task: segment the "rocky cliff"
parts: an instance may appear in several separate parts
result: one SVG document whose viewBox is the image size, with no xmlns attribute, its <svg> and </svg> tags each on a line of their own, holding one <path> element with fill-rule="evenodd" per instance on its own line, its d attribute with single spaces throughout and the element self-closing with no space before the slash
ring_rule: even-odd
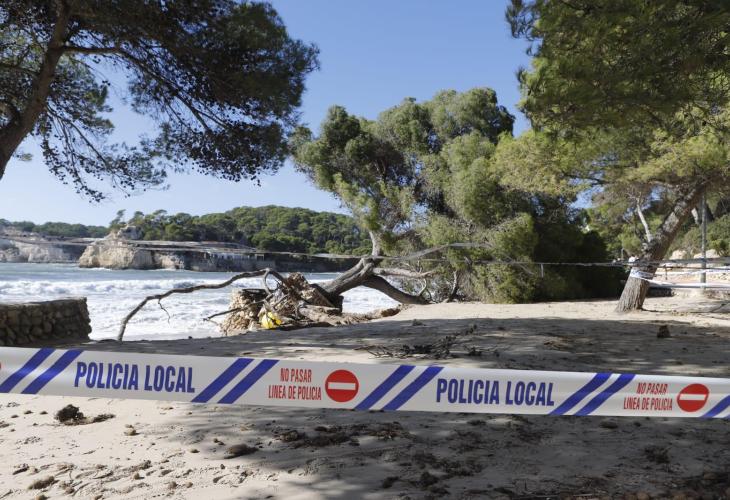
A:
<svg viewBox="0 0 730 500">
<path fill-rule="evenodd" d="M 33 263 L 76 263 L 84 250 L 84 246 L 62 240 L 47 237 L 33 233 L 24 233 L 11 228 L 4 228 L 0 234 L 0 262 Z"/>
<path fill-rule="evenodd" d="M 89 268 L 99 267 L 113 269 L 183 269 L 197 271 L 221 271 L 242 272 L 270 268 L 282 271 L 328 272 L 346 270 L 355 261 L 334 261 L 323 259 L 303 259 L 287 256 L 278 256 L 261 253 L 253 253 L 254 249 L 240 245 L 216 242 L 189 242 L 141 241 L 138 229 L 132 226 L 127 226 L 101 240 L 91 243 L 84 251 L 79 260 L 79 266 Z"/>
</svg>

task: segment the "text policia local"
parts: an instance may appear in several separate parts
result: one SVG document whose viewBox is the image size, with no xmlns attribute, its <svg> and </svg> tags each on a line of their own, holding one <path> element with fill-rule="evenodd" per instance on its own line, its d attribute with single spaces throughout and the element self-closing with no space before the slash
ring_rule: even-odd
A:
<svg viewBox="0 0 730 500">
<path fill-rule="evenodd" d="M 104 389 L 140 390 L 140 383 L 143 391 L 158 392 L 169 392 L 195 393 L 196 389 L 192 385 L 192 379 L 193 367 L 162 365 L 142 365 L 141 378 L 140 377 L 140 368 L 135 364 L 83 362 L 77 362 L 74 386 L 79 387 L 80 382 L 89 388 Z"/>
<path fill-rule="evenodd" d="M 440 378 L 437 380 L 436 395 L 436 402 L 441 402 L 445 398 L 449 403 L 470 404 L 501 404 L 523 406 L 555 406 L 552 399 L 553 383 L 539 382 L 508 381 L 503 385 L 504 391 L 500 391 L 500 381 L 480 380 L 448 379 Z"/>
</svg>

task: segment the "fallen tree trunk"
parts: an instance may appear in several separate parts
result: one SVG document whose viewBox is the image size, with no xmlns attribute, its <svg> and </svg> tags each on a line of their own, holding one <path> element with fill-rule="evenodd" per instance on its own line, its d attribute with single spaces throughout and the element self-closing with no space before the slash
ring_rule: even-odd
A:
<svg viewBox="0 0 730 500">
<path fill-rule="evenodd" d="M 123 320 L 117 338 L 118 342 L 122 340 L 128 323 L 148 302 L 155 301 L 162 307 L 161 300 L 176 294 L 186 294 L 201 290 L 220 289 L 230 285 L 241 279 L 261 276 L 263 280 L 263 289 L 242 289 L 234 292 L 230 306 L 227 311 L 210 315 L 205 319 L 211 322 L 214 317 L 226 315 L 226 318 L 220 326 L 224 333 L 243 331 L 261 326 L 265 328 L 291 328 L 308 326 L 346 324 L 389 315 L 388 310 L 370 315 L 342 315 L 342 293 L 359 286 L 363 286 L 375 289 L 403 304 L 425 304 L 429 302 L 421 294 L 413 295 L 400 290 L 381 276 L 376 274 L 377 268 L 384 259 L 376 237 L 371 233 L 373 248 L 371 255 L 360 259 L 352 268 L 330 281 L 322 284 L 311 284 L 299 273 L 293 273 L 285 278 L 276 272 L 269 269 L 238 274 L 221 283 L 200 285 L 169 290 L 163 293 L 149 296 L 140 302 Z M 413 278 L 424 278 L 430 273 L 417 273 L 408 270 L 388 269 L 382 274 Z M 279 285 L 275 290 L 271 290 L 267 283 L 268 276 L 275 278 Z"/>
<path fill-rule="evenodd" d="M 380 276 L 376 275 L 376 270 L 383 260 L 381 248 L 376 235 L 371 232 L 372 251 L 370 256 L 362 258 L 356 265 L 336 278 L 326 283 L 318 285 L 334 306 L 341 307 L 341 294 L 360 285 L 378 290 L 397 301 L 406 304 L 424 304 L 428 302 L 419 295 L 409 294 L 398 289 Z M 405 270 L 386 269 L 384 275 L 398 275 L 413 277 L 413 273 Z"/>
<path fill-rule="evenodd" d="M 638 260 L 639 264 L 633 267 L 622 292 L 616 308 L 616 312 L 627 312 L 641 309 L 650 286 L 648 279 L 652 279 L 658 267 L 656 261 L 663 259 L 677 234 L 696 206 L 705 188 L 704 184 L 688 186 L 679 191 L 678 196 L 671 211 L 665 218 L 660 226 L 651 236 L 651 241 L 647 242 L 644 250 Z"/>
<path fill-rule="evenodd" d="M 267 268 L 262 270 L 257 271 L 240 273 L 220 283 L 214 284 L 206 284 L 189 287 L 171 289 L 163 293 L 149 296 L 144 299 L 131 311 L 125 317 L 122 321 L 117 338 L 118 342 L 122 340 L 128 323 L 134 315 L 136 315 L 148 302 L 156 300 L 161 307 L 161 300 L 175 294 L 186 294 L 201 290 L 222 289 L 242 279 L 260 276 L 264 276 L 264 281 L 270 274 L 281 280 L 285 279 L 281 275 Z"/>
</svg>

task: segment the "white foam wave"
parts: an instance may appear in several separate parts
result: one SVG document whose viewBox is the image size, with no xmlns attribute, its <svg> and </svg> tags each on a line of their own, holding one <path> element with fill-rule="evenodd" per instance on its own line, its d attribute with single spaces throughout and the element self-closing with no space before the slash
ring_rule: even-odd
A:
<svg viewBox="0 0 730 500">
<path fill-rule="evenodd" d="M 203 284 L 218 283 L 232 275 L 224 273 L 196 273 L 184 271 L 130 271 L 84 270 L 68 266 L 49 264 L 24 265 L 20 264 L 1 264 L 0 269 L 0 302 L 15 302 L 53 299 L 71 296 L 86 296 L 93 329 L 92 338 L 98 339 L 116 336 L 121 319 L 145 297 L 174 288 L 181 288 Z M 216 290 L 208 290 L 193 294 L 172 295 L 164 301 L 166 312 L 153 303 L 148 304 L 129 324 L 125 338 L 132 339 L 157 339 L 220 336 L 216 325 L 202 319 L 210 315 L 227 309 L 231 288 Z M 360 288 L 344 293 L 343 310 L 350 312 L 363 312 L 394 306 L 395 302 L 379 292 L 364 288 Z M 260 278 L 239 280 L 234 286 L 261 287 Z M 330 279 L 333 275 L 313 274 L 306 275 L 310 282 L 319 282 Z"/>
</svg>

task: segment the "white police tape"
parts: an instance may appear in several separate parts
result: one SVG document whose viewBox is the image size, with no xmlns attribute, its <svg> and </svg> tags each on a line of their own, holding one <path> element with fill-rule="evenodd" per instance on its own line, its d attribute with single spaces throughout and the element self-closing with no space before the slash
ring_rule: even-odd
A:
<svg viewBox="0 0 730 500">
<path fill-rule="evenodd" d="M 166 355 L 81 350 L 0 348 L 0 393 L 158 400 L 200 403 L 347 409 L 554 415 L 730 418 L 730 379 L 698 377 L 489 369 L 473 369 L 430 366 L 340 363 L 268 359 Z"/>
</svg>

